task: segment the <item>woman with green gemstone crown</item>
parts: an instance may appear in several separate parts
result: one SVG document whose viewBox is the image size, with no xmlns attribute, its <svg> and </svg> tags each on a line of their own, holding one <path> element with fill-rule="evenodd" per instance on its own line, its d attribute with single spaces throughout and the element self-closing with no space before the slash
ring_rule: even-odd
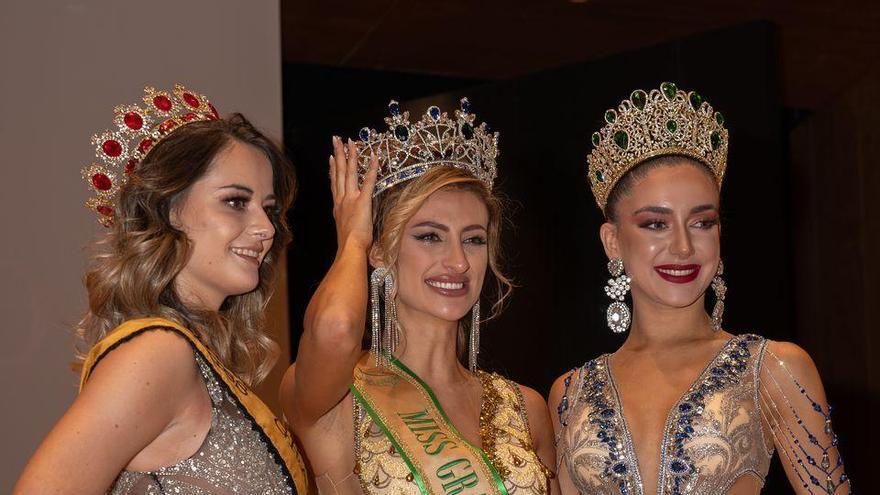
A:
<svg viewBox="0 0 880 495">
<path fill-rule="evenodd" d="M 494 316 L 512 286 L 499 268 L 500 199 L 491 188 L 496 175 L 497 133 L 488 133 L 485 124 L 476 126 L 466 98 L 452 118 L 433 105 L 416 123 L 392 100 L 386 133 L 363 128 L 356 143 L 334 138 L 329 168 L 338 243 L 337 257 L 308 305 L 296 363 L 289 368 L 281 387 L 282 406 L 307 454 L 320 494 L 545 494 L 558 489 L 548 468 L 555 458 L 552 428 L 544 399 L 533 390 L 477 368 L 482 299 L 486 299 Z M 361 350 L 368 310 L 370 331 L 370 351 Z"/>
<path fill-rule="evenodd" d="M 612 354 L 605 354 L 558 378 L 552 388 L 549 403 L 558 408 L 553 420 L 557 443 L 557 466 L 562 493 L 616 494 L 759 494 L 775 449 L 796 494 L 847 493 L 849 488 L 819 373 L 807 353 L 793 343 L 771 341 L 756 335 L 728 333 L 722 326 L 725 291 L 720 247 L 719 194 L 727 160 L 728 136 L 723 117 L 695 92 L 686 93 L 671 83 L 663 83 L 659 90 L 633 92 L 630 97 L 605 114 L 606 125 L 592 136 L 593 148 L 587 159 L 592 190 L 606 220 L 599 230 L 612 278 L 605 289 L 612 301 L 607 314 L 611 332 L 630 332 L 622 346 Z M 711 286 L 716 302 L 711 316 L 705 312 L 704 297 Z M 624 298 L 629 291 L 632 297 L 631 310 Z"/>
</svg>

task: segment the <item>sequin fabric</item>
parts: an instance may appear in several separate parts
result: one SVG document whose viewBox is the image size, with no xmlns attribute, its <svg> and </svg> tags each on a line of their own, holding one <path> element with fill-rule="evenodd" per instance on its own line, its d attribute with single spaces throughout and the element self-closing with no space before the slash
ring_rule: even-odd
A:
<svg viewBox="0 0 880 495">
<path fill-rule="evenodd" d="M 671 409 L 665 423 L 656 494 L 723 494 L 742 476 L 754 476 L 763 484 L 773 451 L 769 439 L 765 438 L 758 392 L 760 368 L 766 341 L 755 335 L 736 336 L 726 343 L 692 385 Z M 644 488 L 618 392 L 609 368 L 609 355 L 603 355 L 573 372 L 567 380 L 567 390 L 558 410 L 562 427 L 557 442 L 558 464 L 567 469 L 572 481 L 581 493 L 609 495 L 640 495 L 653 492 Z"/>
<path fill-rule="evenodd" d="M 551 473 L 540 461 L 534 449 L 524 401 L 518 386 L 496 374 L 477 371 L 482 387 L 480 430 L 482 448 L 503 480 L 509 494 L 546 494 Z M 355 472 L 359 477 L 364 494 L 420 495 L 420 491 L 406 464 L 380 429 L 354 398 L 355 444 L 356 465 Z"/>
<path fill-rule="evenodd" d="M 258 433 L 258 429 L 241 409 L 236 401 L 222 386 L 208 364 L 196 352 L 196 360 L 206 385 L 212 404 L 212 421 L 210 430 L 201 446 L 193 456 L 176 464 L 150 472 L 122 471 L 109 493 L 113 495 L 152 495 L 169 494 L 192 495 L 229 495 L 233 494 L 286 495 L 295 493 L 286 480 L 281 467 L 272 457 L 268 446 Z"/>
</svg>

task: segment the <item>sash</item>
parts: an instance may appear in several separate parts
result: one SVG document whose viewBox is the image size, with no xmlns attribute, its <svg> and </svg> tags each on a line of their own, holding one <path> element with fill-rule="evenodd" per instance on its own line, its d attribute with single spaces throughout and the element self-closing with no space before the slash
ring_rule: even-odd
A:
<svg viewBox="0 0 880 495">
<path fill-rule="evenodd" d="M 394 357 L 387 367 L 377 367 L 371 354 L 367 354 L 358 364 L 354 372 L 354 381 L 351 387 L 352 393 L 389 440 L 408 466 L 421 493 L 427 495 L 508 495 L 502 479 L 484 452 L 466 440 L 449 420 L 431 389 L 413 372 Z"/>
<path fill-rule="evenodd" d="M 162 318 L 146 318 L 129 320 L 123 323 L 98 342 L 90 351 L 83 365 L 79 387 L 81 391 L 94 368 L 102 358 L 119 345 L 147 331 L 160 329 L 173 331 L 186 338 L 194 350 L 207 362 L 228 392 L 236 399 L 241 409 L 254 425 L 267 445 L 270 454 L 281 467 L 286 478 L 294 484 L 297 494 L 304 495 L 309 494 L 309 484 L 303 460 L 299 454 L 288 429 L 241 379 L 223 365 L 220 360 L 187 329 L 176 323 Z"/>
</svg>

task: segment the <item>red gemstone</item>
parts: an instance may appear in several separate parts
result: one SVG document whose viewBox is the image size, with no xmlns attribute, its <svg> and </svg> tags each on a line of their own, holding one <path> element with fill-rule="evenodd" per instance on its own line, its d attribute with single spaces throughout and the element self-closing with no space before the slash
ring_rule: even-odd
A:
<svg viewBox="0 0 880 495">
<path fill-rule="evenodd" d="M 114 214 L 114 210 L 112 207 L 105 205 L 100 205 L 96 207 L 96 209 L 99 213 L 105 216 L 111 216 Z"/>
<path fill-rule="evenodd" d="M 183 120 L 188 122 L 193 120 L 196 118 L 196 114 L 192 113 L 188 113 L 182 116 L 182 118 Z"/>
<path fill-rule="evenodd" d="M 200 104 L 199 100 L 193 95 L 189 93 L 183 93 L 182 96 L 183 100 L 190 106 L 194 108 L 199 108 Z"/>
<path fill-rule="evenodd" d="M 131 159 L 133 160 L 129 160 L 125 166 L 125 171 L 127 174 L 131 174 L 134 170 L 137 164 L 137 160 Z"/>
<path fill-rule="evenodd" d="M 98 173 L 93 175 L 91 179 L 94 186 L 97 189 L 105 191 L 111 189 L 112 183 L 108 176 L 102 173 Z"/>
<path fill-rule="evenodd" d="M 210 106 L 211 111 L 215 117 L 215 118 L 219 119 L 220 117 L 220 115 L 216 108 L 210 103 L 208 103 L 209 108 Z"/>
<path fill-rule="evenodd" d="M 138 146 L 138 150 L 143 154 L 144 153 L 152 146 L 153 142 L 150 138 L 144 138 L 146 139 L 142 140 Z"/>
<path fill-rule="evenodd" d="M 102 149 L 104 153 L 108 156 L 112 157 L 116 157 L 120 156 L 122 152 L 122 148 L 121 144 L 117 141 L 112 139 L 105 141 L 102 145 Z"/>
<path fill-rule="evenodd" d="M 153 99 L 153 103 L 157 109 L 167 112 L 171 110 L 172 106 L 172 103 L 169 98 L 163 95 L 158 95 Z"/>
<path fill-rule="evenodd" d="M 134 112 L 129 112 L 124 115 L 124 122 L 127 127 L 133 130 L 139 130 L 143 125 L 143 119 L 138 113 Z"/>
<path fill-rule="evenodd" d="M 159 132 L 164 135 L 177 126 L 177 122 L 172 119 L 168 119 L 170 120 L 166 120 L 163 124 L 161 124 L 159 128 Z"/>
</svg>

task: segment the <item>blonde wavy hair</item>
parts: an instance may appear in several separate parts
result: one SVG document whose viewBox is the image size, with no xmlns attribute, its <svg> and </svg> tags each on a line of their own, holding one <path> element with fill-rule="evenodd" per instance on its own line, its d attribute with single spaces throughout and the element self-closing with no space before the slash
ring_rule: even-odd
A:
<svg viewBox="0 0 880 495">
<path fill-rule="evenodd" d="M 514 286 L 512 279 L 505 275 L 501 268 L 503 257 L 500 241 L 500 237 L 504 220 L 504 199 L 468 172 L 451 166 L 435 166 L 421 176 L 383 192 L 378 198 L 374 208 L 374 243 L 379 249 L 386 267 L 396 276 L 395 268 L 405 227 L 431 195 L 440 190 L 466 191 L 475 194 L 485 205 L 488 211 L 487 239 L 489 276 L 492 280 L 489 298 L 492 302 L 489 316 L 481 321 L 491 320 L 499 315 Z M 457 344 L 457 354 L 464 364 L 471 323 L 470 313 L 460 320 Z"/>
<path fill-rule="evenodd" d="M 286 221 L 286 212 L 295 197 L 295 179 L 292 167 L 278 146 L 259 131 L 242 115 L 236 113 L 225 119 L 191 123 L 177 129 L 157 144 L 138 166 L 120 192 L 114 224 L 109 232 L 93 244 L 94 256 L 83 280 L 88 293 L 89 309 L 76 328 L 76 368 L 80 368 L 89 350 L 112 330 L 130 318 L 163 317 L 179 323 L 194 332 L 202 342 L 216 354 L 225 366 L 250 385 L 258 384 L 271 370 L 279 354 L 277 344 L 264 333 L 264 310 L 272 292 L 277 262 L 292 237 Z M 172 283 L 191 257 L 191 243 L 183 232 L 171 226 L 170 213 L 182 203 L 192 185 L 208 171 L 215 157 L 234 142 L 245 143 L 263 152 L 272 165 L 274 193 L 277 199 L 277 213 L 270 215 L 276 231 L 273 244 L 259 270 L 259 283 L 254 291 L 227 298 L 217 312 L 186 307 Z"/>
</svg>

